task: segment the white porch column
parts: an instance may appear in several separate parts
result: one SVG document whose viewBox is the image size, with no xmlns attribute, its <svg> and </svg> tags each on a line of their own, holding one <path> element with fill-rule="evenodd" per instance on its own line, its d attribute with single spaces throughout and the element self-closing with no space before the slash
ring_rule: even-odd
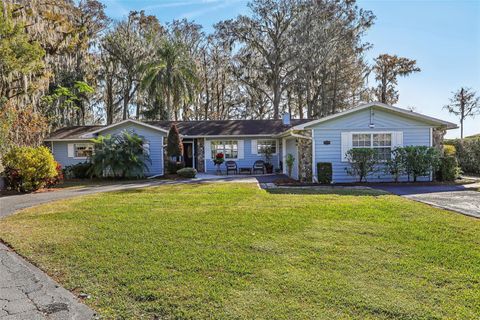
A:
<svg viewBox="0 0 480 320">
<path fill-rule="evenodd" d="M 282 160 L 283 164 L 282 169 L 283 174 L 287 174 L 286 163 L 285 164 L 286 156 L 286 138 L 282 138 Z"/>
</svg>

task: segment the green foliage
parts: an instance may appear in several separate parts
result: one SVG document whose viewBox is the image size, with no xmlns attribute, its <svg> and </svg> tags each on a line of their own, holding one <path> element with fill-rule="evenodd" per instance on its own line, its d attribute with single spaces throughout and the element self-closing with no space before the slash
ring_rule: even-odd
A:
<svg viewBox="0 0 480 320">
<path fill-rule="evenodd" d="M 377 155 L 376 151 L 370 148 L 354 148 L 347 151 L 347 159 L 350 164 L 350 167 L 347 167 L 346 170 L 347 174 L 359 178 L 359 182 L 366 181 L 367 176 L 371 173 L 375 171 L 375 167 L 378 162 L 377 159 Z"/>
<path fill-rule="evenodd" d="M 48 182 L 58 176 L 57 165 L 52 154 L 48 148 L 42 146 L 37 148 L 29 147 L 14 147 L 7 152 L 3 159 L 5 169 L 7 186 L 8 188 L 22 192 L 29 192 L 37 190 L 47 185 Z"/>
<path fill-rule="evenodd" d="M 332 163 L 328 162 L 320 162 L 318 163 L 317 164 L 317 174 L 318 182 L 322 184 L 330 184 L 332 180 Z"/>
<path fill-rule="evenodd" d="M 171 159 L 175 158 L 175 160 L 176 160 L 183 155 L 183 147 L 182 140 L 181 138 L 177 127 L 176 124 L 172 124 L 170 129 L 168 133 L 167 142 L 167 156 Z"/>
<path fill-rule="evenodd" d="M 440 161 L 438 170 L 436 174 L 436 179 L 439 181 L 453 181 L 460 176 L 460 167 L 458 166 L 458 162 L 455 156 L 449 156 L 445 155 L 440 158 Z"/>
<path fill-rule="evenodd" d="M 185 167 L 185 165 L 183 162 L 179 162 L 172 160 L 171 160 L 167 162 L 167 172 L 171 174 L 173 174 L 177 173 L 177 171 Z"/>
<path fill-rule="evenodd" d="M 440 155 L 437 149 L 433 147 L 421 146 L 407 146 L 403 148 L 405 153 L 405 171 L 408 176 L 408 181 L 412 176 L 415 183 L 418 177 L 423 176 L 427 176 L 438 168 L 439 164 Z"/>
<path fill-rule="evenodd" d="M 27 29 L 23 23 L 16 21 L 12 18 L 12 7 L 2 1 L 0 4 L 0 80 L 0 98 L 4 97 L 8 99 L 20 92 L 25 93 L 28 88 L 28 84 L 22 85 L 23 77 L 30 75 L 43 69 L 44 65 L 42 58 L 46 54 L 38 42 L 31 41 L 27 33 Z"/>
<path fill-rule="evenodd" d="M 91 158 L 92 166 L 90 174 L 94 174 L 99 177 L 106 176 L 112 176 L 116 178 L 139 178 L 144 177 L 144 173 L 148 168 L 147 162 L 151 162 L 148 152 L 144 146 L 144 139 L 137 134 L 126 131 L 122 131 L 120 134 L 112 136 L 111 135 L 101 136 L 91 140 L 95 145 L 94 151 Z"/>
<path fill-rule="evenodd" d="M 456 151 L 456 157 L 460 167 L 463 172 L 469 174 L 480 174 L 480 137 L 474 137 L 472 138 L 460 139 L 451 140 L 446 143 L 455 147 Z"/>
<path fill-rule="evenodd" d="M 195 178 L 196 174 L 197 174 L 197 170 L 193 168 L 185 168 L 178 170 L 177 173 L 180 177 L 187 178 Z"/>
<path fill-rule="evenodd" d="M 292 176 L 292 172 L 295 160 L 295 157 L 291 154 L 290 153 L 286 155 L 286 159 L 285 160 L 287 167 L 288 172 L 288 176 L 290 177 Z"/>
<path fill-rule="evenodd" d="M 443 146 L 443 150 L 444 156 L 456 156 L 456 149 L 454 145 L 449 145 L 447 144 Z"/>
<path fill-rule="evenodd" d="M 84 162 L 69 166 L 64 167 L 64 173 L 67 178 L 71 178 L 82 179 L 91 178 L 92 170 L 92 163 L 87 161 L 88 162 Z"/>
<path fill-rule="evenodd" d="M 405 174 L 405 149 L 400 147 L 399 147 L 392 149 L 391 159 L 386 162 L 385 165 L 385 173 L 389 174 L 393 176 L 395 182 L 398 182 L 401 175 Z"/>
</svg>

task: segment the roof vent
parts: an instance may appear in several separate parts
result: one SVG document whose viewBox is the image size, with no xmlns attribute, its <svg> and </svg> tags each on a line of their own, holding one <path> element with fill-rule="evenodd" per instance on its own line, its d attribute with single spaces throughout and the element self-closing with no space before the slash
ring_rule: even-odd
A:
<svg viewBox="0 0 480 320">
<path fill-rule="evenodd" d="M 291 118 L 290 113 L 285 113 L 282 118 L 283 122 L 283 125 L 290 125 L 291 123 Z"/>
</svg>

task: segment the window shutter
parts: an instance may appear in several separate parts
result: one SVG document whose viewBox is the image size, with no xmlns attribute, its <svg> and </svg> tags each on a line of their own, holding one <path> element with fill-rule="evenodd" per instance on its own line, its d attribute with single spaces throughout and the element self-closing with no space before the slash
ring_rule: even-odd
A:
<svg viewBox="0 0 480 320">
<path fill-rule="evenodd" d="M 349 149 L 351 149 L 351 144 L 352 146 L 351 140 L 352 136 L 350 132 L 342 132 L 341 135 L 341 156 L 342 162 L 346 162 L 347 161 L 347 157 L 346 154 Z"/>
<path fill-rule="evenodd" d="M 204 153 L 205 151 L 205 159 L 211 159 L 211 141 L 207 140 L 205 140 Z"/>
<path fill-rule="evenodd" d="M 244 159 L 244 140 L 238 140 L 238 159 Z"/>
<path fill-rule="evenodd" d="M 257 147 L 257 140 L 251 140 L 251 154 L 258 154 Z"/>
<path fill-rule="evenodd" d="M 69 158 L 73 158 L 74 156 L 74 144 L 68 144 L 67 146 L 68 152 L 68 156 Z"/>
<path fill-rule="evenodd" d="M 392 145 L 394 148 L 397 147 L 402 147 L 403 145 L 403 132 L 401 131 L 395 131 L 397 132 L 393 132 L 392 137 Z"/>
</svg>

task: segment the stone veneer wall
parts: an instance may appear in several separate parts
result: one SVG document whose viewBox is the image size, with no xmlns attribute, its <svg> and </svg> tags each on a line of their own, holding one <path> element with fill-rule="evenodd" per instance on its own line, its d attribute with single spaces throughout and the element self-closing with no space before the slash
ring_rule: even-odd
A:
<svg viewBox="0 0 480 320">
<path fill-rule="evenodd" d="M 299 180 L 302 182 L 312 182 L 312 139 L 307 139 L 297 138 L 298 154 L 299 157 L 298 162 L 298 170 Z M 311 136 L 310 131 L 304 130 L 297 133 L 305 136 Z"/>
<path fill-rule="evenodd" d="M 205 139 L 201 138 L 197 138 L 199 139 L 196 139 L 197 144 L 196 145 L 196 154 L 197 152 L 196 160 L 197 168 L 196 168 L 198 172 L 205 172 L 205 160 L 204 156 L 205 152 L 204 153 L 205 145 L 204 147 Z"/>
</svg>

